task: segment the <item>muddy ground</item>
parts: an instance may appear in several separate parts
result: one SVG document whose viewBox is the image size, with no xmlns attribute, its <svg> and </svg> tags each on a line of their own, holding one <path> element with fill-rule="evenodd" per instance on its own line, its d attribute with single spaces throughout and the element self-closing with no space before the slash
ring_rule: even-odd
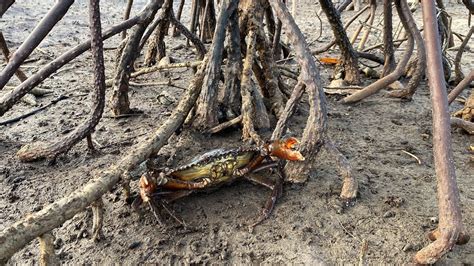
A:
<svg viewBox="0 0 474 266">
<path fill-rule="evenodd" d="M 417 250 L 428 244 L 426 233 L 435 228 L 437 223 L 436 182 L 433 168 L 430 99 L 427 84 L 423 81 L 411 103 L 385 97 L 385 91 L 351 106 L 339 104 L 340 96 L 328 96 L 329 120 L 329 134 L 349 160 L 359 183 L 359 196 L 354 207 L 342 209 L 338 197 L 342 183 L 333 158 L 323 150 L 308 181 L 305 185 L 285 184 L 283 194 L 270 218 L 250 232 L 245 226 L 256 217 L 269 194 L 267 189 L 245 182 L 238 182 L 210 194 L 197 194 L 172 204 L 174 211 L 190 225 L 186 231 L 169 218 L 166 231 L 158 226 L 151 213 L 147 212 L 141 217 L 125 203 L 118 187 L 104 197 L 106 212 L 104 229 L 105 239 L 98 243 L 91 242 L 89 233 L 80 233 L 84 213 L 79 214 L 54 231 L 56 252 L 62 263 L 109 263 L 113 262 L 204 263 L 357 263 L 362 241 L 368 241 L 368 263 L 408 263 Z M 37 100 L 43 106 L 60 95 L 69 95 L 68 99 L 20 122 L 0 128 L 0 229 L 77 189 L 125 155 L 143 136 L 159 126 L 174 108 L 182 89 L 168 86 L 131 87 L 131 106 L 144 111 L 144 115 L 114 120 L 107 111 L 93 136 L 102 146 L 100 155 L 89 155 L 84 140 L 50 166 L 48 162 L 20 163 L 14 154 L 23 144 L 43 140 L 53 140 L 69 132 L 87 116 L 92 79 L 91 57 L 87 52 L 40 85 L 55 92 Z M 38 68 L 88 37 L 87 1 L 77 1 L 70 11 L 22 67 L 27 74 L 34 73 Z M 200 153 L 219 147 L 236 147 L 241 145 L 239 129 L 210 137 L 186 129 L 181 135 L 172 137 L 160 153 L 163 165 L 175 166 Z M 461 197 L 463 221 L 472 234 L 474 224 L 474 175 L 468 147 L 474 143 L 473 138 L 457 130 L 452 130 L 454 157 Z M 11 47 L 18 47 L 54 0 L 17 1 L 0 20 L 0 27 Z M 314 49 L 330 40 L 331 34 L 323 14 L 323 36 L 316 41 L 320 26 L 316 16 L 318 6 L 311 1 L 299 1 L 297 21 Z M 474 240 L 466 245 L 456 246 L 439 264 L 470 264 L 474 262 Z M 192 75 L 191 70 L 180 70 L 146 76 L 135 82 L 163 81 L 171 78 L 175 85 L 186 88 Z M 166 39 L 169 55 L 179 62 L 192 60 L 197 57 L 193 49 L 179 47 L 186 42 L 183 36 Z M 125 1 L 101 1 L 104 28 L 119 22 Z M 452 15 L 454 31 L 467 34 L 467 12 L 463 5 L 448 3 L 448 12 Z M 31 264 L 38 262 L 38 242 L 34 241 L 11 259 L 10 263 Z M 302 106 L 292 122 L 291 129 L 294 133 L 302 132 L 308 107 Z M 21 102 L 0 119 L 4 120 L 22 114 L 35 107 Z M 105 52 L 108 79 L 112 77 L 115 49 Z M 462 61 L 465 73 L 472 68 L 474 61 L 473 53 L 471 49 L 464 54 Z M 332 69 L 321 65 L 320 69 L 325 86 L 329 83 Z M 116 47 L 121 39 L 117 37 L 105 42 L 107 48 Z M 132 14 L 136 14 L 146 1 L 136 1 Z M 183 21 L 188 25 L 190 6 L 186 4 Z M 372 44 L 381 41 L 381 31 L 369 39 Z M 462 107 L 462 103 L 456 102 L 449 108 L 453 111 Z M 411 152 L 421 160 L 420 164 L 403 151 Z M 14 77 L 6 90 L 19 83 Z M 353 15 L 353 11 L 344 12 L 345 19 Z M 364 77 L 366 84 L 374 81 Z M 420 23 L 420 9 L 416 14 Z"/>
</svg>

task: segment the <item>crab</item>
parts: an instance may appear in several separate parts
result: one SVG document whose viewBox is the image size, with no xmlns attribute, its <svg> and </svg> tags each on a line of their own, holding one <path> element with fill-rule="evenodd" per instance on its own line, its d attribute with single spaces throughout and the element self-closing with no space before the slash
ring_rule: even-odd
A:
<svg viewBox="0 0 474 266">
<path fill-rule="evenodd" d="M 196 157 L 190 163 L 174 169 L 150 169 L 142 175 L 139 182 L 140 192 L 139 202 L 149 204 L 158 221 L 161 222 L 156 210 L 156 203 L 159 202 L 173 217 L 179 221 L 166 206 L 165 202 L 170 202 L 195 192 L 208 191 L 242 178 L 266 187 L 272 191 L 271 196 L 266 202 L 262 212 L 254 223 L 249 226 L 256 226 L 269 217 L 281 192 L 284 178 L 280 162 L 285 160 L 294 161 L 301 161 L 305 160 L 302 154 L 293 148 L 300 142 L 295 138 L 291 137 L 284 140 L 269 141 L 259 147 L 228 149 L 216 149 Z M 278 178 L 274 180 L 267 177 L 254 174 L 265 169 L 277 168 Z"/>
</svg>

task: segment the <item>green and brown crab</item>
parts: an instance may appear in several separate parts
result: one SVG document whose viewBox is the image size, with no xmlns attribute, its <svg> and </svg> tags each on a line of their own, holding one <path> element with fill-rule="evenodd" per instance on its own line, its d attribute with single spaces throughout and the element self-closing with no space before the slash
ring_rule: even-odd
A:
<svg viewBox="0 0 474 266">
<path fill-rule="evenodd" d="M 165 202 L 169 202 L 198 191 L 206 191 L 234 181 L 240 178 L 244 178 L 253 182 L 264 186 L 272 190 L 271 196 L 266 202 L 263 212 L 252 226 L 259 224 L 269 216 L 274 207 L 276 200 L 281 193 L 283 181 L 283 174 L 279 165 L 279 160 L 302 161 L 305 159 L 300 152 L 294 149 L 295 145 L 299 143 L 296 138 L 291 137 L 284 140 L 280 140 L 270 141 L 259 147 L 230 149 L 230 150 L 219 149 L 208 152 L 195 158 L 189 163 L 183 166 L 173 169 L 151 169 L 142 175 L 139 182 L 140 190 L 140 195 L 139 202 L 148 203 L 159 220 L 156 210 L 155 203 L 158 199 L 161 203 Z M 274 180 L 267 177 L 252 174 L 268 168 L 278 168 L 278 178 Z"/>
</svg>

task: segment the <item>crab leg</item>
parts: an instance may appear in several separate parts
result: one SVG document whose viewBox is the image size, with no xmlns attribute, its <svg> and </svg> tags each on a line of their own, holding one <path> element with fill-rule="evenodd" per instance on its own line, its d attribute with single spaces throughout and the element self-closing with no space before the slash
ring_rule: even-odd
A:
<svg viewBox="0 0 474 266">
<path fill-rule="evenodd" d="M 265 158 L 269 158 L 271 162 L 272 161 L 270 156 L 274 156 L 284 160 L 298 161 L 302 161 L 305 159 L 299 151 L 292 150 L 294 145 L 298 144 L 298 140 L 294 138 L 289 138 L 284 141 L 276 141 L 264 147 L 263 151 L 249 162 L 246 167 L 242 168 L 237 171 L 236 175 L 242 176 L 248 173 L 257 171 L 262 165 L 264 169 L 268 168 L 263 165 L 262 162 Z M 275 167 L 276 165 L 270 166 Z"/>
<path fill-rule="evenodd" d="M 269 217 L 273 210 L 277 199 L 278 199 L 281 194 L 282 190 L 283 182 L 283 176 L 281 171 L 279 169 L 278 174 L 278 178 L 274 181 L 269 179 L 262 176 L 246 176 L 246 179 L 269 188 L 272 190 L 271 196 L 266 202 L 262 211 L 260 215 L 254 223 L 250 225 L 251 228 L 255 227 Z"/>
<path fill-rule="evenodd" d="M 179 191 L 174 191 L 168 194 L 163 196 L 167 201 L 168 202 L 173 202 L 179 199 L 187 196 L 193 193 L 193 191 L 189 190 L 177 190 Z"/>
<path fill-rule="evenodd" d="M 255 173 L 260 171 L 268 169 L 277 167 L 279 164 L 279 162 L 271 160 L 272 159 L 268 157 L 268 158 L 270 161 L 269 162 L 261 163 L 257 166 L 253 167 L 249 172 L 249 174 Z"/>
<path fill-rule="evenodd" d="M 240 169 L 237 169 L 234 173 L 235 176 L 241 177 L 245 175 L 254 171 L 254 169 L 260 168 L 262 166 L 262 162 L 267 156 L 258 155 L 250 161 L 246 166 Z"/>
</svg>

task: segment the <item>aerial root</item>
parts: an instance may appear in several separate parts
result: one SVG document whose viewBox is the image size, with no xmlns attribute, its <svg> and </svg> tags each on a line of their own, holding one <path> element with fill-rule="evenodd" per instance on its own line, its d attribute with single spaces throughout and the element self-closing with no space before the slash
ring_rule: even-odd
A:
<svg viewBox="0 0 474 266">
<path fill-rule="evenodd" d="M 104 204 L 101 196 L 100 198 L 95 201 L 91 204 L 93 217 L 92 236 L 93 241 L 97 242 L 105 238 L 102 229 L 103 225 L 104 209 Z"/>
<path fill-rule="evenodd" d="M 328 152 L 335 158 L 343 180 L 343 185 L 341 191 L 340 198 L 345 202 L 346 206 L 356 199 L 358 190 L 358 184 L 357 180 L 353 177 L 352 173 L 352 169 L 347 159 L 339 150 L 328 136 L 325 142 L 325 147 Z"/>
<path fill-rule="evenodd" d="M 400 1 L 401 3 L 396 6 L 400 14 L 402 14 L 407 23 L 409 34 L 413 37 L 417 47 L 417 57 L 415 61 L 415 70 L 414 70 L 410 80 L 405 88 L 401 90 L 391 92 L 388 96 L 409 99 L 412 97 L 420 83 L 425 72 L 426 57 L 425 52 L 424 41 L 417 27 L 414 19 L 406 1 Z"/>
<path fill-rule="evenodd" d="M 455 112 L 454 116 L 459 117 L 468 122 L 474 122 L 474 90 L 472 90 L 470 95 L 466 101 L 464 107 L 460 110 L 456 112 Z M 470 74 L 470 75 L 472 79 L 472 74 L 474 73 L 474 69 Z"/>
<path fill-rule="evenodd" d="M 305 88 L 304 81 L 303 83 L 300 79 L 294 88 L 292 93 L 289 99 L 286 104 L 285 108 L 282 115 L 278 121 L 273 132 L 272 137 L 273 140 L 280 139 L 284 134 L 286 130 L 288 122 L 295 112 L 299 102 L 300 102 L 302 96 Z"/>
<path fill-rule="evenodd" d="M 93 101 L 91 110 L 88 118 L 72 132 L 65 136 L 54 142 L 48 143 L 39 142 L 24 146 L 16 153 L 19 159 L 26 162 L 45 158 L 54 160 L 59 154 L 67 152 L 77 143 L 85 137 L 89 136 L 101 119 L 105 104 L 105 71 L 103 53 L 103 44 L 100 17 L 99 6 L 98 2 L 93 2 L 90 5 L 91 22 L 90 20 L 91 40 L 91 45 L 94 62 L 94 91 L 91 93 Z"/>
<path fill-rule="evenodd" d="M 421 250 L 417 252 L 414 258 L 415 263 L 426 264 L 433 264 L 453 248 L 455 244 L 462 245 L 468 243 L 470 237 L 467 233 L 463 231 L 462 227 L 454 225 L 444 228 L 441 232 L 439 228 L 430 233 L 428 236 L 433 242 Z"/>
<path fill-rule="evenodd" d="M 427 64 L 427 73 L 431 94 L 433 122 L 433 156 L 436 163 L 435 168 L 437 183 L 437 192 L 439 215 L 438 229 L 429 235 L 435 241 L 417 252 L 414 258 L 415 263 L 430 264 L 434 263 L 453 248 L 456 243 L 462 244 L 466 243 L 469 239 L 468 235 L 462 223 L 462 216 L 460 204 L 460 195 L 456 179 L 453 162 L 453 154 L 451 144 L 451 134 L 449 126 L 445 123 L 450 120 L 448 109 L 442 65 L 441 50 L 438 39 L 439 33 L 436 21 L 437 17 L 434 1 L 425 1 L 423 4 L 423 19 L 426 47 L 426 52 L 430 59 L 430 63 Z"/>
<path fill-rule="evenodd" d="M 208 59 L 205 57 L 201 66 L 173 112 L 163 124 L 154 132 L 137 143 L 142 143 L 137 147 L 132 149 L 129 154 L 84 186 L 75 190 L 75 192 L 51 204 L 46 206 L 40 211 L 30 215 L 5 228 L 0 234 L 0 239 L 5 240 L 0 242 L 0 264 L 6 264 L 10 257 L 15 253 L 26 245 L 35 238 L 59 226 L 78 213 L 83 211 L 95 201 L 110 190 L 118 183 L 125 172 L 132 169 L 142 162 L 149 158 L 152 154 L 156 154 L 167 142 L 169 138 L 183 123 L 186 117 L 194 105 L 199 94 L 202 82 L 204 76 L 203 71 L 207 64 Z M 99 218 L 96 221 L 96 228 L 100 228 Z"/>
<path fill-rule="evenodd" d="M 455 82 L 458 83 L 464 78 L 461 68 L 461 64 L 460 64 L 462 56 L 463 53 L 471 37 L 474 32 L 474 26 L 472 26 L 464 39 L 461 44 L 458 51 L 457 52 L 454 61 Z"/>
<path fill-rule="evenodd" d="M 371 0 L 370 3 L 370 17 L 366 25 L 367 26 L 363 34 L 358 46 L 358 51 L 362 51 L 368 38 L 370 33 L 373 26 L 373 23 L 375 19 L 377 5 L 375 0 Z"/>
<path fill-rule="evenodd" d="M 472 71 L 460 81 L 453 90 L 449 93 L 448 98 L 448 103 L 451 104 L 456 98 L 464 89 L 469 87 L 471 82 L 474 81 L 474 70 L 470 70 Z"/>
<path fill-rule="evenodd" d="M 386 76 L 369 85 L 363 89 L 349 96 L 345 97 L 342 101 L 344 103 L 354 103 L 366 98 L 375 93 L 386 87 L 400 78 L 400 77 L 404 72 L 406 66 L 410 58 L 413 51 L 414 45 L 414 37 L 409 30 L 409 25 L 406 18 L 401 20 L 404 27 L 408 32 L 408 46 L 402 58 L 396 67 L 395 70 Z M 401 1 L 395 1 L 399 15 L 400 17 L 404 18 L 404 14 L 399 6 Z"/>
<path fill-rule="evenodd" d="M 278 17 L 282 21 L 282 25 L 288 35 L 295 52 L 296 58 L 301 68 L 300 80 L 305 85 L 305 89 L 308 95 L 309 111 L 308 117 L 299 149 L 305 158 L 309 158 L 309 162 L 302 163 L 300 162 L 289 162 L 284 169 L 287 180 L 294 182 L 304 182 L 308 177 L 312 165 L 323 143 L 325 134 L 327 127 L 327 118 L 326 101 L 323 89 L 321 85 L 320 76 L 313 58 L 309 50 L 303 35 L 294 21 L 285 5 L 280 1 L 269 1 Z M 279 124 L 285 124 L 283 121 Z M 279 119 L 284 119 L 283 116 Z"/>
<path fill-rule="evenodd" d="M 467 132 L 472 135 L 474 135 L 474 123 L 472 122 L 461 119 L 462 118 L 451 117 L 451 125 L 452 127 L 461 128 Z"/>
<path fill-rule="evenodd" d="M 255 4 L 252 7 L 253 12 L 248 19 L 248 30 L 249 28 L 245 60 L 243 64 L 241 83 L 241 89 L 242 105 L 241 109 L 242 117 L 242 139 L 245 141 L 252 141 L 258 144 L 263 142 L 261 138 L 255 130 L 254 121 L 256 120 L 255 113 L 255 108 L 252 102 L 252 95 L 255 89 L 252 80 L 252 69 L 255 57 L 257 33 L 256 30 L 256 24 L 259 25 L 255 21 L 262 18 L 261 12 L 257 12 L 258 9 Z"/>
<path fill-rule="evenodd" d="M 54 241 L 55 239 L 51 231 L 47 232 L 42 235 L 38 237 L 40 246 L 40 252 L 39 265 L 45 266 L 48 265 L 59 265 L 59 262 L 54 251 Z"/>
</svg>

